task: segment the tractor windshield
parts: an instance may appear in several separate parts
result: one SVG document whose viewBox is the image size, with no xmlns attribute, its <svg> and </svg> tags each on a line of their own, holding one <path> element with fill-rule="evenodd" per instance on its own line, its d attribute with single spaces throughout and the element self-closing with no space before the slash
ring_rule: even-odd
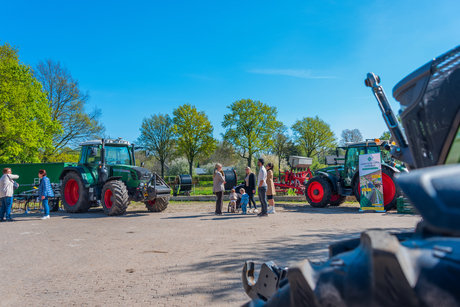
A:
<svg viewBox="0 0 460 307">
<path fill-rule="evenodd" d="M 105 156 L 105 160 L 108 165 L 120 164 L 131 165 L 131 156 L 128 147 L 118 147 L 106 146 L 105 149 L 106 153 Z"/>
</svg>

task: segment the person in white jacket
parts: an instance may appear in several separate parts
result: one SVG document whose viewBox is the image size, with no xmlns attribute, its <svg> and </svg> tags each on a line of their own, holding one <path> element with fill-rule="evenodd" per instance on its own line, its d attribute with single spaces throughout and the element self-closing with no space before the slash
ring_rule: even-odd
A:
<svg viewBox="0 0 460 307">
<path fill-rule="evenodd" d="M 11 222 L 15 221 L 11 217 L 11 211 L 13 200 L 14 180 L 19 178 L 19 176 L 12 174 L 11 168 L 3 168 L 3 175 L 0 179 L 0 197 L 1 201 L 0 218 L 0 222 L 5 221 L 5 213 L 6 215 L 6 221 Z"/>
</svg>

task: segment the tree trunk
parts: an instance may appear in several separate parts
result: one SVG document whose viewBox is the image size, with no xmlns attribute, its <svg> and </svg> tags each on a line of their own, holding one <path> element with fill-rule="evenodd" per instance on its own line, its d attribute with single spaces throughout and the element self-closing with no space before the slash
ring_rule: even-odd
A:
<svg viewBox="0 0 460 307">
<path fill-rule="evenodd" d="M 279 165 L 278 164 L 279 168 L 278 166 L 279 172 L 279 181 L 277 182 L 281 182 L 281 171 L 280 167 L 281 161 L 281 156 L 278 157 Z"/>
<path fill-rule="evenodd" d="M 252 153 L 249 153 L 248 158 L 248 165 L 251 169 L 252 161 Z"/>
<path fill-rule="evenodd" d="M 161 165 L 161 176 L 164 180 L 164 165 L 165 161 L 163 160 L 164 161 L 160 161 Z"/>
<path fill-rule="evenodd" d="M 190 176 L 193 176 L 192 168 L 193 164 L 193 158 L 190 162 L 189 160 L 189 170 Z"/>
</svg>

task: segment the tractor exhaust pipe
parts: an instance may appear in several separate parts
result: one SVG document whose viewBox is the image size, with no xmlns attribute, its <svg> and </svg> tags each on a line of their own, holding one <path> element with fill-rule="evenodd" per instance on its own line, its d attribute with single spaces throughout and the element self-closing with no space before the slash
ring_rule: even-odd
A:
<svg viewBox="0 0 460 307">
<path fill-rule="evenodd" d="M 406 140 L 403 132 L 399 125 L 396 117 L 389 103 L 383 88 L 380 84 L 380 77 L 371 72 L 369 72 L 365 81 L 365 86 L 371 88 L 376 99 L 379 105 L 383 117 L 386 124 L 389 129 L 391 135 L 395 138 L 397 146 L 393 146 L 388 148 L 392 157 L 407 164 L 412 166 L 414 165 L 412 156 L 410 152 L 408 144 Z"/>
<path fill-rule="evenodd" d="M 102 145 L 101 146 L 101 164 L 99 167 L 99 174 L 98 179 L 99 183 L 104 183 L 108 178 L 108 172 L 106 167 L 105 154 L 105 140 L 103 137 L 101 140 Z"/>
</svg>

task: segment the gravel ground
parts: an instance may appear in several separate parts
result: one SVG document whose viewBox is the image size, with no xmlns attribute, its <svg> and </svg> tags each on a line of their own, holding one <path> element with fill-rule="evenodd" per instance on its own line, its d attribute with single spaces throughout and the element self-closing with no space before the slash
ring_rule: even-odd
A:
<svg viewBox="0 0 460 307">
<path fill-rule="evenodd" d="M 0 306 L 143 306 L 147 305 L 170 306 L 238 306 L 249 300 L 243 289 L 241 281 L 241 271 L 245 260 L 252 260 L 259 264 L 257 270 L 263 261 L 274 260 L 279 266 L 289 266 L 307 257 L 315 262 L 327 259 L 329 244 L 342 239 L 357 237 L 363 230 L 379 228 L 394 231 L 412 231 L 421 216 L 387 213 L 358 213 L 358 203 L 347 203 L 339 207 L 313 208 L 305 203 L 286 203 L 277 205 L 277 213 L 266 218 L 259 218 L 252 214 L 226 214 L 220 217 L 214 215 L 214 204 L 209 202 L 172 202 L 166 211 L 161 213 L 148 213 L 141 204 L 131 205 L 126 215 L 115 217 L 105 216 L 101 209 L 95 208 L 84 214 L 69 214 L 61 211 L 53 213 L 50 220 L 41 221 L 39 211 L 29 215 L 13 213 L 16 223 L 0 223 L 0 274 Z"/>
</svg>

